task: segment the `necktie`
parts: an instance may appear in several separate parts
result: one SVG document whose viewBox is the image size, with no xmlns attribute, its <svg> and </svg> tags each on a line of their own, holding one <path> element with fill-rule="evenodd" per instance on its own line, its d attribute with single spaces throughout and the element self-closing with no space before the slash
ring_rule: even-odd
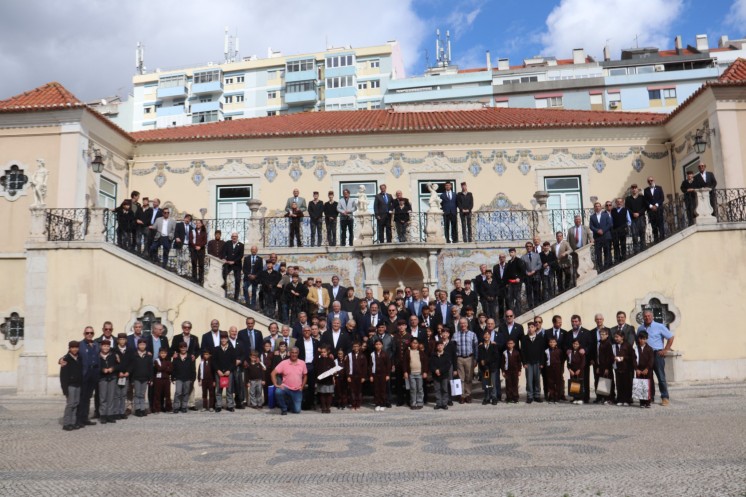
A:
<svg viewBox="0 0 746 497">
<path fill-rule="evenodd" d="M 578 227 L 576 227 L 576 235 L 577 245 L 579 248 L 582 244 L 581 241 L 580 228 Z"/>
<path fill-rule="evenodd" d="M 285 341 L 286 345 L 290 346 L 289 345 L 289 338 L 285 338 Z"/>
<path fill-rule="evenodd" d="M 532 261 L 532 254 L 533 253 L 529 252 L 529 260 L 531 264 Z"/>
</svg>

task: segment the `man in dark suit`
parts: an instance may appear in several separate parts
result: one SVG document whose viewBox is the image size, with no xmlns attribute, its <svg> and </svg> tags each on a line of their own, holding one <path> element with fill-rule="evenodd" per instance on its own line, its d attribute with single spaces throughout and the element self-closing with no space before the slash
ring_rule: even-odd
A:
<svg viewBox="0 0 746 497">
<path fill-rule="evenodd" d="M 440 195 L 441 203 L 441 207 L 443 211 L 443 220 L 446 243 L 458 243 L 457 226 L 457 215 L 458 211 L 456 197 L 455 193 L 452 190 L 452 186 L 450 182 L 445 182 L 445 191 Z"/>
<path fill-rule="evenodd" d="M 516 256 L 516 248 L 510 248 L 509 251 L 510 260 L 506 263 L 506 268 L 504 272 L 504 279 L 506 280 L 507 296 L 506 308 L 515 311 L 516 316 L 521 314 L 521 288 L 523 283 L 525 272 L 524 266 L 522 260 Z M 515 341 L 516 345 L 520 342 Z"/>
<path fill-rule="evenodd" d="M 680 189 L 683 195 L 688 225 L 690 226 L 694 224 L 694 220 L 696 216 L 697 196 L 694 180 L 694 171 L 690 170 L 686 172 L 686 176 L 680 185 Z"/>
<path fill-rule="evenodd" d="M 412 300 L 408 306 L 408 310 L 410 314 L 418 317 L 418 318 L 422 316 L 422 309 L 429 304 L 420 298 L 420 291 L 417 289 L 412 289 Z"/>
<path fill-rule="evenodd" d="M 127 342 L 127 349 L 134 351 L 137 349 L 137 344 L 140 338 L 144 338 L 143 333 L 143 323 L 140 321 L 136 321 L 133 325 L 133 333 L 128 335 Z"/>
<path fill-rule="evenodd" d="M 379 312 L 379 304 L 375 302 L 370 305 L 369 312 L 358 316 L 357 323 L 358 321 L 358 333 L 360 337 L 366 337 L 370 327 L 376 327 L 379 322 L 386 322 L 385 316 Z"/>
<path fill-rule="evenodd" d="M 189 241 L 190 230 L 194 229 L 191 224 L 192 220 L 192 216 L 189 214 L 185 214 L 183 220 L 176 223 L 175 228 L 173 248 L 180 252 L 186 242 L 187 245 Z"/>
<path fill-rule="evenodd" d="M 201 355 L 206 349 L 212 353 L 214 348 L 220 345 L 220 324 L 217 319 L 213 319 L 210 324 L 210 331 L 203 334 L 200 341 L 201 345 L 200 351 Z"/>
<path fill-rule="evenodd" d="M 260 354 L 263 350 L 263 336 L 261 332 L 255 329 L 255 319 L 252 317 L 247 317 L 245 322 L 246 324 L 246 328 L 239 331 L 238 334 L 238 340 L 242 342 L 244 348 L 249 355 L 251 351 L 256 351 Z"/>
<path fill-rule="evenodd" d="M 704 162 L 700 161 L 698 165 L 699 173 L 694 176 L 694 188 L 710 188 L 709 196 L 712 209 L 712 215 L 717 217 L 717 201 L 715 188 L 717 187 L 717 181 L 713 173 L 706 171 L 706 165 Z"/>
<path fill-rule="evenodd" d="M 585 353 L 585 364 L 583 372 L 584 402 L 588 404 L 590 397 L 590 376 L 591 362 L 589 354 L 593 354 L 595 350 L 595 344 L 593 338 L 593 333 L 582 327 L 582 322 L 580 316 L 576 314 L 571 317 L 571 322 L 572 328 L 566 334 L 565 339 L 565 343 L 563 347 L 565 351 L 572 349 L 572 342 L 578 338 L 581 348 Z"/>
<path fill-rule="evenodd" d="M 435 304 L 435 312 L 432 325 L 434 330 L 439 323 L 445 326 L 450 323 L 451 315 L 451 309 L 452 305 L 448 301 L 448 294 L 442 289 L 437 295 L 437 300 Z"/>
<path fill-rule="evenodd" d="M 144 229 L 147 231 L 146 242 L 147 240 L 146 251 L 148 251 L 153 244 L 155 239 L 155 221 L 164 215 L 161 208 L 160 210 L 160 200 L 157 198 L 153 198 L 151 202 L 151 207 L 143 210 L 142 215 Z"/>
<path fill-rule="evenodd" d="M 651 176 L 647 181 L 649 185 L 644 191 L 644 198 L 647 205 L 648 216 L 651 226 L 655 243 L 662 241 L 665 237 L 665 232 L 663 212 L 664 196 L 663 189 L 655 184 L 655 179 Z"/>
<path fill-rule="evenodd" d="M 315 245 L 319 247 L 321 246 L 324 211 L 324 203 L 319 198 L 319 192 L 314 190 L 312 201 L 308 203 L 308 208 L 307 208 L 310 221 L 311 236 L 310 241 L 311 248 Z"/>
<path fill-rule="evenodd" d="M 557 341 L 557 346 L 563 350 L 563 357 L 564 359 L 566 350 L 564 349 L 566 341 L 567 331 L 562 328 L 562 317 L 558 315 L 554 315 L 552 318 L 552 326 L 550 329 L 546 330 L 547 340 L 551 337 L 554 337 Z"/>
<path fill-rule="evenodd" d="M 292 325 L 292 336 L 298 340 L 301 338 L 303 329 L 311 326 L 311 322 L 308 321 L 308 314 L 305 312 L 299 312 L 297 321 Z"/>
<path fill-rule="evenodd" d="M 462 233 L 462 238 L 464 242 L 472 242 L 472 230 L 471 221 L 474 202 L 472 193 L 468 191 L 466 182 L 461 182 L 461 192 L 458 193 L 456 198 L 457 208 L 460 218 Z"/>
<path fill-rule="evenodd" d="M 596 264 L 596 268 L 599 273 L 611 266 L 611 255 L 610 246 L 612 237 L 611 232 L 613 228 L 613 222 L 608 212 L 603 210 L 600 202 L 595 202 L 594 207 L 594 213 L 590 215 L 589 227 L 593 235 Z M 611 208 L 611 202 L 607 203 Z"/>
<path fill-rule="evenodd" d="M 507 339 L 512 339 L 516 345 L 516 349 L 521 342 L 524 332 L 523 326 L 515 322 L 515 318 L 516 314 L 513 310 L 509 309 L 505 311 L 505 321 L 498 326 L 498 335 L 501 335 L 500 341 L 507 344 Z"/>
<path fill-rule="evenodd" d="M 333 275 L 331 279 L 331 283 L 325 283 L 321 286 L 326 289 L 329 294 L 330 298 L 330 302 L 333 304 L 334 301 L 338 301 L 341 303 L 345 297 L 347 293 L 347 289 L 343 286 L 340 285 L 340 280 L 337 275 Z M 331 303 L 330 306 L 331 309 Z"/>
<path fill-rule="evenodd" d="M 243 261 L 243 294 L 246 305 L 256 309 L 257 302 L 257 291 L 259 284 L 259 278 L 263 270 L 263 259 L 257 255 L 258 249 L 255 245 L 250 248 L 250 254 L 245 257 Z M 251 289 L 251 297 L 249 300 L 249 286 Z"/>
<path fill-rule="evenodd" d="M 331 323 L 331 328 L 321 336 L 320 342 L 329 346 L 329 350 L 332 352 L 334 357 L 336 357 L 339 350 L 343 350 L 346 355 L 350 353 L 352 349 L 352 341 L 348 335 L 348 334 L 342 331 L 341 320 L 334 318 Z"/>
<path fill-rule="evenodd" d="M 631 218 L 622 198 L 615 199 L 615 206 L 610 212 L 613 224 L 612 238 L 615 262 L 618 263 L 626 260 L 626 251 L 628 227 L 631 226 Z"/>
<path fill-rule="evenodd" d="M 626 313 L 623 311 L 618 311 L 616 315 L 617 326 L 611 329 L 611 334 L 615 334 L 617 331 L 621 331 L 624 337 L 624 341 L 634 347 L 636 342 L 636 332 L 635 328 L 626 323 Z"/>
<path fill-rule="evenodd" d="M 182 333 L 175 335 L 172 340 L 170 351 L 170 356 L 175 357 L 179 352 L 180 343 L 187 343 L 187 354 L 191 357 L 193 361 L 199 358 L 200 353 L 199 342 L 196 336 L 191 335 L 192 325 L 190 321 L 184 321 L 181 326 Z"/>
<path fill-rule="evenodd" d="M 153 323 L 151 334 L 147 339 L 146 346 L 146 351 L 152 354 L 153 361 L 158 359 L 160 350 L 164 350 L 169 351 L 169 346 L 168 339 L 163 335 L 164 327 L 161 323 Z M 149 407 L 154 405 L 155 388 L 152 384 L 148 389 Z M 165 405 L 161 405 L 161 411 L 165 410 Z"/>
<path fill-rule="evenodd" d="M 394 210 L 394 201 L 392 195 L 386 192 L 387 186 L 383 183 L 380 187 L 380 193 L 375 196 L 374 201 L 374 213 L 377 223 L 377 237 L 379 243 L 384 243 L 384 231 L 386 236 L 386 243 L 391 243 L 392 235 L 392 230 L 391 223 Z"/>
<path fill-rule="evenodd" d="M 327 243 L 330 246 L 336 246 L 337 236 L 336 232 L 337 224 L 337 219 L 339 215 L 338 210 L 338 202 L 334 200 L 334 192 L 330 190 L 328 193 L 328 201 L 324 203 L 324 207 L 323 209 L 326 229 Z"/>
<path fill-rule="evenodd" d="M 244 253 L 244 244 L 238 241 L 238 233 L 234 231 L 231 235 L 231 240 L 224 245 L 221 257 L 223 263 L 222 274 L 224 282 L 223 287 L 226 291 L 227 298 L 227 277 L 232 272 L 234 276 L 234 300 L 238 301 L 240 282 L 241 267 Z"/>
<path fill-rule="evenodd" d="M 338 301 L 334 301 L 332 304 L 332 308 L 327 317 L 327 325 L 328 329 L 331 329 L 333 319 L 339 319 L 341 323 L 341 328 L 345 330 L 347 322 L 352 318 L 347 312 L 341 309 L 341 303 Z"/>
</svg>

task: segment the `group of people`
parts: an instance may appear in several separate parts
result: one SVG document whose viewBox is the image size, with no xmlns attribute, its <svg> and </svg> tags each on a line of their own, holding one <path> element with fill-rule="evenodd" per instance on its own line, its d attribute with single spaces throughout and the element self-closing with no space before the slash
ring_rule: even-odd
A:
<svg viewBox="0 0 746 497">
<path fill-rule="evenodd" d="M 562 318 L 554 315 L 551 327 L 545 328 L 541 316 L 527 323 L 527 329 L 515 322 L 516 313 L 508 308 L 502 321 L 468 309 L 464 317 L 447 300 L 447 292 L 438 290 L 433 316 L 417 291 L 406 310 L 373 299 L 368 313 L 366 298 L 362 313 L 347 313 L 336 300 L 327 314 L 300 312 L 294 325 L 271 323 L 266 336 L 256 329 L 254 317 L 246 318 L 246 328 L 222 330 L 216 319 L 200 338 L 192 334 L 192 324 L 187 320 L 169 343 L 161 323 L 153 324 L 150 336 L 143 334 L 143 323 L 136 321 L 131 334 L 121 333 L 114 336 L 112 322 L 104 323 L 102 335 L 95 339 L 93 327 L 86 327 L 82 341 L 70 341 L 67 354 L 60 359 L 60 382 L 67 399 L 62 427 L 69 431 L 96 423 L 90 420 L 90 399 L 94 397 L 95 415 L 102 424 L 162 412 L 182 413 L 198 409 L 216 411 L 279 406 L 281 414 L 313 409 L 318 404 L 322 413 L 331 413 L 331 408 L 360 410 L 364 397 L 371 396 L 377 412 L 395 404 L 421 410 L 432 390 L 436 409 L 449 409 L 455 395 L 460 403 L 472 403 L 472 382 L 482 382 L 484 405 L 503 402 L 501 383 L 504 378 L 505 402 L 518 402 L 518 380 L 522 370 L 526 378 L 526 403 L 566 401 L 564 368 L 578 389 L 572 396 L 575 403 L 589 403 L 591 372 L 597 395 L 595 403 L 631 404 L 632 378 L 649 379 L 649 397 L 639 399 L 645 408 L 654 397 L 653 372 L 657 376 L 663 405 L 669 404 L 665 373 L 665 356 L 673 344 L 673 336 L 665 326 L 654 321 L 652 310 L 643 312 L 643 324 L 636 330 L 626 323 L 625 312 L 618 312 L 616 327 L 605 328 L 603 315 L 595 315 L 595 329 L 583 329 L 580 316 L 571 316 L 571 330 L 562 329 Z M 610 389 L 597 391 L 601 379 L 610 380 Z"/>
</svg>

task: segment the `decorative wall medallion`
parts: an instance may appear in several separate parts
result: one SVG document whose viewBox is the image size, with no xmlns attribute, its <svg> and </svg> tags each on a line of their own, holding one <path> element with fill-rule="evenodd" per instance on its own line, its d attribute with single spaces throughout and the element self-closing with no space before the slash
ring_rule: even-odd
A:
<svg viewBox="0 0 746 497">
<path fill-rule="evenodd" d="M 167 179 L 165 175 L 161 172 L 160 172 L 155 176 L 154 181 L 159 188 L 161 188 L 165 183 Z"/>
<path fill-rule="evenodd" d="M 474 176 L 478 176 L 482 169 L 481 165 L 477 162 L 475 161 L 473 162 L 472 162 L 469 168 L 470 173 Z"/>
<path fill-rule="evenodd" d="M 527 175 L 531 168 L 531 167 L 528 162 L 524 161 L 519 165 L 519 170 L 523 175 Z"/>
<path fill-rule="evenodd" d="M 274 166 L 269 166 L 265 172 L 265 177 L 270 183 L 274 181 L 277 177 L 277 172 Z"/>
<path fill-rule="evenodd" d="M 397 160 L 391 168 L 390 171 L 393 176 L 398 179 L 403 173 L 403 169 L 400 163 Z"/>
<path fill-rule="evenodd" d="M 644 161 L 639 156 L 638 158 L 632 160 L 632 166 L 635 171 L 639 173 L 644 167 Z"/>
<path fill-rule="evenodd" d="M 296 165 L 290 168 L 289 174 L 292 180 L 297 182 L 303 174 L 300 168 Z"/>
<path fill-rule="evenodd" d="M 195 185 L 198 186 L 200 185 L 204 178 L 204 174 L 202 173 L 201 164 L 195 162 L 194 165 L 194 169 L 192 175 L 192 180 Z"/>
<path fill-rule="evenodd" d="M 600 159 L 596 159 L 593 163 L 593 166 L 596 170 L 599 174 L 600 173 L 605 169 L 606 165 L 603 159 L 599 158 Z"/>
<path fill-rule="evenodd" d="M 327 175 L 326 171 L 321 165 L 314 170 L 314 175 L 320 182 Z"/>
<path fill-rule="evenodd" d="M 506 167 L 503 162 L 498 162 L 494 167 L 495 172 L 501 177 L 506 170 Z"/>
</svg>

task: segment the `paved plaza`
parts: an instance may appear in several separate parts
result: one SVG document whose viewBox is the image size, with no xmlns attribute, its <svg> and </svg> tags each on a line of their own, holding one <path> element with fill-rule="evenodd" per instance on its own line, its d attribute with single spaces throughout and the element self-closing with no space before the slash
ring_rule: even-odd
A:
<svg viewBox="0 0 746 497">
<path fill-rule="evenodd" d="M 281 416 L 277 410 L 152 415 L 66 433 L 61 428 L 63 398 L 21 399 L 9 391 L 0 391 L 0 496 L 78 495 L 343 496 L 455 495 L 526 496 L 746 496 L 746 383 L 674 385 L 671 406 L 647 409 L 586 405 L 549 404 L 481 406 L 481 402 L 440 411 L 393 408 L 379 414 L 368 407 L 359 412 L 332 410 L 332 414 L 309 413 Z"/>
</svg>

